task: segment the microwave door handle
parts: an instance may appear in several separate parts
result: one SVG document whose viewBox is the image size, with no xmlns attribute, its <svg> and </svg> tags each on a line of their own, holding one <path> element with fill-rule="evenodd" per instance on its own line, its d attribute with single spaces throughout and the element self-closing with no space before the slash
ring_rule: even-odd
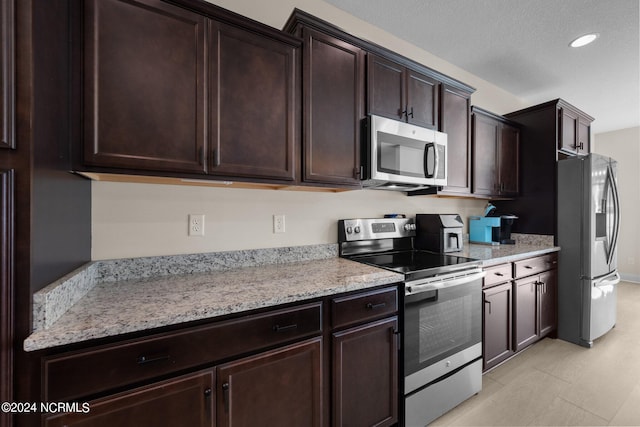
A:
<svg viewBox="0 0 640 427">
<path fill-rule="evenodd" d="M 424 153 L 424 172 L 426 178 L 435 178 L 437 171 L 436 169 L 437 165 L 437 151 L 435 148 L 435 142 L 425 144 Z M 433 158 L 434 160 L 433 171 L 429 174 L 429 161 L 428 163 L 429 156 L 429 152 L 431 149 L 433 152 Z"/>
</svg>

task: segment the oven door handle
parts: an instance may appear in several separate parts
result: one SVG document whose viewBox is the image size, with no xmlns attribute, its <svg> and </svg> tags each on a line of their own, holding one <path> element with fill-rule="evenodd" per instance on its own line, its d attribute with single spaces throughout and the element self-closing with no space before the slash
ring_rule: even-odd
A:
<svg viewBox="0 0 640 427">
<path fill-rule="evenodd" d="M 413 285 L 409 282 L 405 284 L 405 295 L 412 295 L 424 292 L 443 289 L 469 283 L 482 278 L 486 275 L 486 272 L 482 271 L 465 276 L 441 281 L 434 281 L 423 284 L 417 284 Z"/>
</svg>

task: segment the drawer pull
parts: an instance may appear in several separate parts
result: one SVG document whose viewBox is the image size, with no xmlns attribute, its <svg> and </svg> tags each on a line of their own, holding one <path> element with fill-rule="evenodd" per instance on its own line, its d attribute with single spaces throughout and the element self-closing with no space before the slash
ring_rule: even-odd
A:
<svg viewBox="0 0 640 427">
<path fill-rule="evenodd" d="M 166 354 L 159 354 L 161 355 L 143 356 L 145 355 L 137 357 L 137 362 L 139 365 L 143 365 L 158 362 L 166 361 L 170 360 L 170 355 Z"/>
<path fill-rule="evenodd" d="M 282 326 L 278 325 L 274 325 L 273 327 L 273 331 L 278 332 L 276 333 L 285 332 L 291 330 L 293 330 L 297 328 L 297 324 L 292 324 L 290 325 Z"/>
<path fill-rule="evenodd" d="M 381 303 L 376 304 L 370 303 L 366 304 L 366 309 L 371 310 L 373 310 L 386 307 L 386 303 Z"/>
<path fill-rule="evenodd" d="M 501 276 L 500 277 L 504 276 L 504 274 L 499 272 L 498 272 L 493 273 L 497 276 Z"/>
<path fill-rule="evenodd" d="M 524 266 L 526 269 L 533 269 L 533 267 L 528 265 Z"/>
</svg>

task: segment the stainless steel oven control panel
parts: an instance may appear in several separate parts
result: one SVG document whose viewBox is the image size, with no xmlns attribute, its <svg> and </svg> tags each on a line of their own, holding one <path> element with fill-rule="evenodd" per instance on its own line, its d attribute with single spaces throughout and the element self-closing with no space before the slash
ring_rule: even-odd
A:
<svg viewBox="0 0 640 427">
<path fill-rule="evenodd" d="M 339 220 L 338 227 L 338 237 L 339 243 L 351 241 L 412 237 L 416 235 L 416 226 L 413 218 L 387 218 L 379 219 L 351 219 Z"/>
</svg>

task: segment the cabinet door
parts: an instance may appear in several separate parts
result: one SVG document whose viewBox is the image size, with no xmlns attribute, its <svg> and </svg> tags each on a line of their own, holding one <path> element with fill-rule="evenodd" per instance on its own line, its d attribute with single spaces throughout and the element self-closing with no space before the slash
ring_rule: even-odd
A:
<svg viewBox="0 0 640 427">
<path fill-rule="evenodd" d="M 211 123 L 210 130 L 212 145 L 210 174 L 292 181 L 296 178 L 296 156 L 299 139 L 299 60 L 298 48 L 280 41 L 226 24 L 210 21 L 210 70 L 211 94 L 210 111 Z"/>
<path fill-rule="evenodd" d="M 433 129 L 437 129 L 438 123 L 438 105 L 439 82 L 436 80 L 412 70 L 407 70 L 406 77 L 406 96 L 407 102 L 406 107 L 406 118 L 408 122 L 423 127 Z"/>
<path fill-rule="evenodd" d="M 565 108 L 560 108 L 559 110 L 560 132 L 558 140 L 558 149 L 566 153 L 573 154 L 577 153 L 578 129 L 578 115 L 574 112 Z"/>
<path fill-rule="evenodd" d="M 539 288 L 540 296 L 539 300 L 540 310 L 540 322 L 539 333 L 540 337 L 544 337 L 557 329 L 557 268 L 543 273 L 540 276 L 540 284 Z"/>
<path fill-rule="evenodd" d="M 470 129 L 470 93 L 458 90 L 441 83 L 440 112 L 439 118 L 441 131 L 447 133 L 448 181 L 444 191 L 465 194 L 469 194 L 471 190 L 471 152 Z"/>
<path fill-rule="evenodd" d="M 13 351 L 12 347 L 13 339 L 13 317 L 14 261 L 14 170 L 0 170 L 0 372 L 4 373 L 0 377 L 0 402 L 8 402 L 13 401 L 13 372 L 12 357 Z M 10 424 L 8 420 L 10 415 L 3 412 L 0 416 L 0 425 Z"/>
<path fill-rule="evenodd" d="M 364 325 L 333 334 L 333 426 L 389 426 L 397 422 L 398 416 L 398 373 L 397 360 L 398 356 L 397 335 L 398 329 L 397 318 L 393 317 Z"/>
<path fill-rule="evenodd" d="M 15 148 L 14 109 L 14 71 L 15 67 L 14 52 L 14 32 L 15 28 L 14 23 L 14 0 L 1 0 L 0 3 L 0 148 Z"/>
<path fill-rule="evenodd" d="M 514 282 L 514 328 L 515 326 L 514 341 L 515 351 L 519 351 L 530 344 L 537 340 L 538 336 L 538 276 L 527 277 Z"/>
<path fill-rule="evenodd" d="M 489 369 L 508 357 L 513 354 L 512 315 L 512 284 L 509 282 L 504 284 L 496 286 L 483 290 L 484 304 L 483 316 L 484 321 L 483 348 L 484 370 Z"/>
<path fill-rule="evenodd" d="M 501 124 L 500 129 L 500 137 L 498 161 L 499 167 L 499 194 L 506 196 L 517 196 L 519 191 L 519 138 L 520 132 L 518 128 L 505 124 Z"/>
<path fill-rule="evenodd" d="M 305 104 L 303 158 L 303 181 L 333 184 L 359 185 L 360 147 L 360 125 L 364 115 L 364 53 L 361 49 L 322 33 L 305 28 L 303 32 L 304 44 L 304 78 L 303 87 Z"/>
<path fill-rule="evenodd" d="M 322 425 L 321 408 L 322 384 L 321 366 L 322 362 L 321 337 L 242 359 L 217 367 L 217 390 L 219 394 L 217 415 L 218 427 L 247 427 L 318 426 Z"/>
<path fill-rule="evenodd" d="M 80 412 L 51 415 L 46 417 L 43 424 L 47 427 L 98 427 L 131 426 L 141 427 L 214 426 L 214 398 L 213 394 L 214 376 L 213 369 L 199 373 L 188 375 L 167 381 L 140 388 L 113 396 L 91 402 L 86 413 L 82 412 L 84 408 L 80 406 Z"/>
<path fill-rule="evenodd" d="M 475 113 L 473 116 L 473 177 L 473 193 L 481 195 L 491 195 L 496 194 L 497 186 L 497 150 L 499 134 L 499 123 L 492 119 Z"/>
<path fill-rule="evenodd" d="M 369 114 L 373 114 L 398 120 L 406 120 L 404 113 L 406 107 L 405 82 L 405 68 L 396 63 L 369 53 L 367 61 L 367 110 Z"/>
<path fill-rule="evenodd" d="M 124 1 L 120 0 L 87 0 L 85 4 L 84 73 L 84 160 L 86 164 L 106 167 L 204 173 L 205 103 L 207 90 L 205 82 L 205 18 L 187 10 L 162 2 L 151 0 Z"/>
<path fill-rule="evenodd" d="M 590 122 L 586 121 L 580 117 L 578 120 L 578 128 L 577 151 L 578 155 L 586 155 L 591 152 L 590 147 Z"/>
</svg>

